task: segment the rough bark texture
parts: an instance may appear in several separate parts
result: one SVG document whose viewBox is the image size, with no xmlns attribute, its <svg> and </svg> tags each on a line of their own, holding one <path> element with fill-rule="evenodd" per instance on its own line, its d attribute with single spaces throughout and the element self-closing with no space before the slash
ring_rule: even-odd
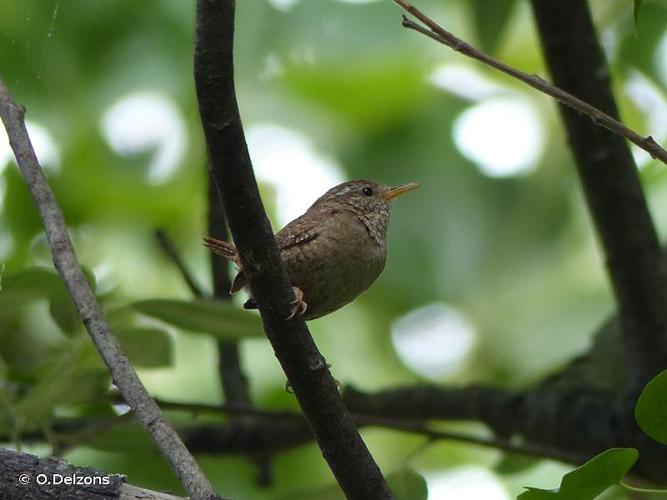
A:
<svg viewBox="0 0 667 500">
<path fill-rule="evenodd" d="M 212 174 L 220 189 L 228 222 L 255 300 L 259 307 L 266 333 L 283 368 L 326 460 L 348 499 L 383 499 L 392 497 L 389 487 L 358 432 L 338 393 L 337 386 L 302 319 L 287 320 L 293 295 L 272 231 L 260 198 L 245 140 L 235 93 L 233 63 L 234 4 L 232 0 L 198 0 L 195 57 L 195 77 L 201 117 L 212 167 Z"/>
<path fill-rule="evenodd" d="M 164 493 L 152 491 L 126 484 L 124 475 L 111 474 L 89 467 L 77 467 L 57 458 L 48 458 L 42 459 L 30 454 L 0 448 L 0 497 L 4 500 L 36 500 L 57 499 L 80 500 L 184 500 L 183 498 Z"/>
</svg>

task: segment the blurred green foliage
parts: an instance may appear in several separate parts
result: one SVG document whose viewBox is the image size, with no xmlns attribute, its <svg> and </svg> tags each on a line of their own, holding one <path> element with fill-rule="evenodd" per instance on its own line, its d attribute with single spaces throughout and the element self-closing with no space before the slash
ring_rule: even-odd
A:
<svg viewBox="0 0 667 500">
<path fill-rule="evenodd" d="M 402 362 L 389 336 L 393 322 L 407 312 L 430 303 L 445 303 L 461 312 L 474 327 L 477 343 L 460 370 L 434 379 L 444 383 L 486 382 L 521 388 L 558 368 L 589 345 L 591 333 L 614 306 L 554 105 L 547 99 L 400 26 L 400 11 L 390 2 L 345 2 L 336 0 L 258 1 L 237 3 L 236 76 L 241 110 L 246 127 L 272 123 L 308 138 L 317 153 L 338 163 L 345 178 L 370 178 L 389 183 L 420 181 L 422 190 L 397 202 L 390 231 L 390 258 L 384 274 L 368 293 L 342 310 L 309 325 L 340 382 L 371 390 L 425 379 Z M 250 336 L 258 317 L 241 310 L 187 313 L 197 307 L 174 266 L 161 252 L 151 234 L 163 227 L 172 237 L 198 281 L 209 287 L 208 256 L 200 241 L 205 234 L 206 158 L 197 112 L 192 73 L 194 5 L 180 0 L 93 2 L 85 0 L 0 0 L 0 74 L 27 111 L 27 120 L 48 130 L 57 151 L 56 159 L 44 167 L 64 211 L 80 260 L 88 269 L 113 327 L 152 393 L 168 400 L 213 403 L 222 401 L 213 332 L 240 333 L 219 323 L 231 320 Z M 27 431 L 47 428 L 56 416 L 114 415 L 102 398 L 111 382 L 75 316 L 62 285 L 50 268 L 50 258 L 37 214 L 14 165 L 0 165 L 0 260 L 3 264 L 0 297 L 0 433 L 10 444 Z M 431 84 L 433 71 L 451 65 L 467 68 L 535 108 L 546 140 L 532 171 L 498 178 L 487 176 L 460 151 L 453 136 L 453 122 L 477 103 Z M 632 0 L 594 0 L 592 4 L 598 29 L 609 59 L 618 99 L 627 124 L 663 143 L 667 133 L 627 90 L 639 73 L 660 102 L 667 102 L 665 61 L 667 2 L 644 0 L 634 25 Z M 413 469 L 430 479 L 465 466 L 485 467 L 507 497 L 517 495 L 525 484 L 555 484 L 565 468 L 535 461 L 518 467 L 501 467 L 504 455 L 454 443 L 434 443 L 405 462 L 422 439 L 372 428 L 363 434 L 384 471 L 410 491 L 420 491 L 421 483 Z M 422 0 L 418 5 L 451 31 L 526 72 L 545 74 L 527 1 L 477 2 Z M 158 150 L 119 154 L 101 132 L 101 118 L 119 99 L 137 92 L 153 92 L 175 103 L 185 130 L 185 150 L 172 175 L 157 183 L 146 174 Z M 254 466 L 242 457 L 199 457 L 219 491 L 235 498 L 315 498 L 334 481 L 317 448 L 312 443 L 274 457 L 274 487 L 266 490 L 257 485 Z M 126 474 L 129 482 L 156 489 L 182 490 L 144 433 L 135 426 L 121 426 L 67 452 L 68 460 Z M 284 391 L 284 377 L 267 342 L 260 336 L 243 340 L 241 349 L 255 402 L 268 407 L 296 407 L 293 396 Z M 641 174 L 661 236 L 667 229 L 667 174 L 664 167 L 648 160 Z M 275 185 L 261 184 L 275 227 Z M 193 415 L 169 414 L 178 423 L 192 422 Z"/>
<path fill-rule="evenodd" d="M 618 484 L 638 459 L 638 450 L 631 448 L 614 448 L 605 451 L 590 460 L 580 467 L 564 476 L 559 488 L 555 490 L 545 490 L 534 488 L 530 488 L 519 496 L 517 500 L 547 500 L 551 499 L 570 500 L 593 500 L 610 487 Z"/>
</svg>

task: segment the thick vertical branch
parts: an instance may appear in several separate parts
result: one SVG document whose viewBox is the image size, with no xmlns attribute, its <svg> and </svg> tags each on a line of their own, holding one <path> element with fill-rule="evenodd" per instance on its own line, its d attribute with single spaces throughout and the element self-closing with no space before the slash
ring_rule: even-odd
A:
<svg viewBox="0 0 667 500">
<path fill-rule="evenodd" d="M 218 351 L 218 367 L 225 400 L 232 403 L 246 404 L 250 402 L 247 379 L 244 374 L 241 365 L 238 344 L 234 342 L 219 341 L 217 345 Z M 216 239 L 228 241 L 227 223 L 219 192 L 212 176 L 208 174 L 208 234 Z M 210 258 L 213 286 L 213 296 L 220 300 L 230 300 L 229 292 L 231 284 L 226 260 L 210 251 Z"/>
<path fill-rule="evenodd" d="M 4 124 L 21 173 L 31 193 L 42 219 L 55 266 L 62 278 L 85 326 L 97 349 L 112 375 L 113 381 L 143 426 L 147 429 L 163 456 L 177 475 L 192 499 L 210 499 L 219 498 L 198 465 L 173 428 L 161 413 L 157 405 L 148 393 L 121 349 L 103 314 L 79 264 L 67 230 L 62 212 L 46 180 L 31 143 L 24 123 L 24 110 L 13 103 L 4 82 L 0 79 L 0 116 Z"/>
<path fill-rule="evenodd" d="M 597 126 L 593 121 L 561 105 L 560 110 L 567 132 L 587 201 L 605 256 L 623 327 L 623 337 L 628 357 L 633 390 L 639 389 L 654 375 L 667 366 L 667 296 L 665 263 L 651 219 L 635 165 L 627 143 L 621 138 Z M 599 45 L 586 0 L 572 0 L 566 3 L 555 0 L 531 0 L 546 60 L 556 85 L 618 119 L 618 111 L 612 94 L 608 69 Z"/>
<path fill-rule="evenodd" d="M 262 316 L 266 333 L 295 393 L 304 414 L 326 459 L 338 482 L 348 498 L 369 500 L 392 498 L 391 492 L 377 465 L 368 451 L 339 395 L 335 382 L 302 319 L 287 320 L 293 295 L 271 227 L 261 202 L 245 140 L 235 94 L 233 64 L 234 0 L 198 0 L 195 57 L 195 76 L 199 106 L 214 178 L 221 190 L 224 208 L 240 258 Z"/>
</svg>

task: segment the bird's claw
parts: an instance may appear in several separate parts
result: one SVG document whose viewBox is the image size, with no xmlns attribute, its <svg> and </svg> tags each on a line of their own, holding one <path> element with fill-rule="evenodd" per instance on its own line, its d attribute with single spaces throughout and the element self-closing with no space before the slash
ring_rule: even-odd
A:
<svg viewBox="0 0 667 500">
<path fill-rule="evenodd" d="M 296 299 L 289 304 L 294 306 L 293 307 L 290 315 L 286 318 L 289 320 L 302 315 L 307 311 L 308 306 L 304 299 L 304 295 L 302 291 L 297 287 L 292 287 Z"/>
</svg>

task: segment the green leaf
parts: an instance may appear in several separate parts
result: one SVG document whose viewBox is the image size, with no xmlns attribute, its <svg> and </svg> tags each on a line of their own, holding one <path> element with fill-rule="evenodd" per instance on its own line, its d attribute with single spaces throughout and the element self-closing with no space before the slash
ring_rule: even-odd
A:
<svg viewBox="0 0 667 500">
<path fill-rule="evenodd" d="M 533 457 L 516 454 L 505 454 L 493 468 L 496 473 L 503 475 L 511 475 L 523 472 L 535 466 L 538 461 Z"/>
<path fill-rule="evenodd" d="M 475 27 L 481 50 L 485 52 L 493 52 L 496 48 L 499 41 L 506 27 L 512 13 L 516 0 L 474 0 L 471 2 L 473 23 Z"/>
<path fill-rule="evenodd" d="M 76 333 L 83 325 L 77 310 L 70 296 L 65 291 L 54 288 L 49 297 L 49 311 L 51 316 L 62 332 L 70 336 Z"/>
<path fill-rule="evenodd" d="M 660 373 L 649 382 L 643 390 L 638 399 L 635 409 L 635 418 L 641 429 L 650 437 L 662 444 L 667 444 L 667 370 Z"/>
<path fill-rule="evenodd" d="M 56 288 L 60 282 L 58 275 L 55 271 L 47 268 L 37 267 L 32 267 L 19 272 L 3 277 L 0 290 L 0 307 L 15 307 L 33 299 L 48 297 L 50 291 Z"/>
<path fill-rule="evenodd" d="M 387 480 L 394 495 L 397 500 L 426 500 L 428 496 L 428 490 L 426 480 L 411 468 L 405 467 L 388 475 Z"/>
<path fill-rule="evenodd" d="M 623 477 L 638 459 L 638 450 L 631 448 L 613 448 L 603 452 L 576 469 L 564 475 L 562 479 L 560 488 L 555 490 L 546 490 L 528 487 L 527 491 L 518 496 L 518 500 L 541 500 L 546 499 L 551 500 L 555 499 L 566 500 L 591 500 L 595 498 L 608 488 L 619 483 Z"/>
<path fill-rule="evenodd" d="M 2 290 L 19 291 L 29 291 L 35 294 L 43 294 L 56 284 L 58 283 L 59 278 L 57 273 L 51 269 L 43 267 L 31 267 L 19 272 L 5 276 L 2 281 Z"/>
<path fill-rule="evenodd" d="M 84 334 L 71 339 L 54 350 L 48 362 L 40 369 L 36 383 L 31 387 L 29 391 L 16 405 L 15 412 L 17 420 L 20 424 L 20 428 L 29 429 L 49 419 L 55 407 L 60 405 L 69 404 L 75 405 L 95 402 L 109 385 L 109 374 L 103 366 L 85 366 L 82 362 L 91 345 L 90 341 Z"/>
<path fill-rule="evenodd" d="M 172 364 L 173 358 L 173 346 L 172 339 L 166 331 L 156 328 L 129 327 L 125 328 L 116 329 L 115 333 L 123 350 L 133 365 L 148 368 L 154 368 L 168 366 Z"/>
<path fill-rule="evenodd" d="M 86 446 L 97 450 L 127 454 L 130 453 L 137 453 L 146 449 L 150 449 L 153 445 L 148 434 L 142 426 L 136 423 L 124 424 L 126 425 L 117 426 L 97 434 L 93 438 L 86 442 Z"/>
<path fill-rule="evenodd" d="M 208 300 L 187 301 L 181 300 L 146 300 L 132 304 L 133 308 L 144 314 L 161 320 L 167 323 L 187 331 L 206 333 L 222 340 L 237 340 L 250 337 L 263 337 L 263 329 L 261 320 L 257 315 L 239 308 L 227 302 Z"/>
<path fill-rule="evenodd" d="M 8 276 L 3 279 L 0 291 L 0 308 L 16 307 L 34 299 L 48 298 L 50 314 L 63 333 L 70 335 L 79 330 L 82 324 L 78 313 L 63 281 L 55 270 L 44 267 L 31 267 L 19 272 Z M 94 272 L 82 266 L 82 270 L 90 286 L 95 290 L 96 284 Z"/>
</svg>

